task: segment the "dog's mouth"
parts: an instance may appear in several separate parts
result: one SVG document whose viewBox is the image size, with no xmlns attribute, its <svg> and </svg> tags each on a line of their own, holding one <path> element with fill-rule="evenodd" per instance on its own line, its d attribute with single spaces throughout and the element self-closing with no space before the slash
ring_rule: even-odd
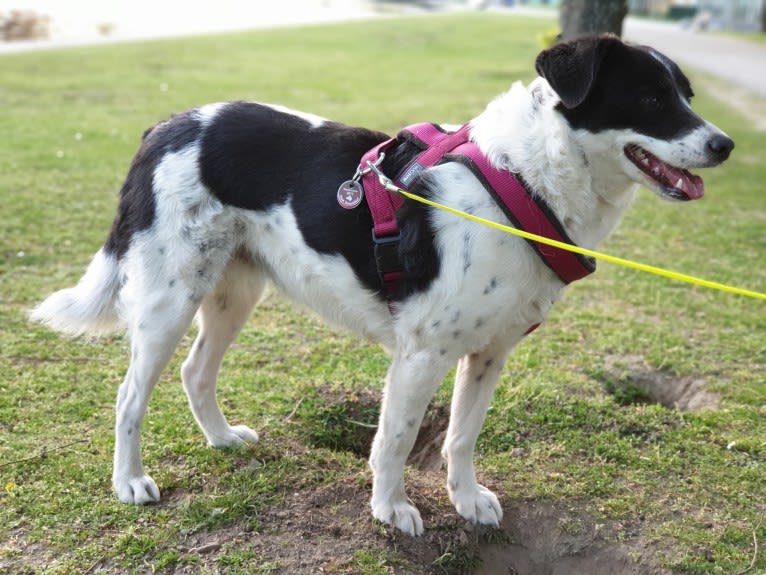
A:
<svg viewBox="0 0 766 575">
<path fill-rule="evenodd" d="M 702 178 L 684 169 L 678 168 L 664 162 L 646 150 L 635 144 L 629 144 L 624 149 L 624 153 L 629 160 L 650 179 L 658 193 L 670 199 L 687 201 L 701 198 L 704 194 L 704 184 Z"/>
</svg>

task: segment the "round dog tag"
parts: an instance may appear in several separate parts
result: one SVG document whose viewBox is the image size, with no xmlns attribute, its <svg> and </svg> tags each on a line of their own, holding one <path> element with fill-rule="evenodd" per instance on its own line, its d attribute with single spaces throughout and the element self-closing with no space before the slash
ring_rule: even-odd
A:
<svg viewBox="0 0 766 575">
<path fill-rule="evenodd" d="M 345 209 L 353 209 L 359 206 L 364 196 L 363 188 L 359 182 L 353 180 L 349 180 L 342 183 L 339 188 L 337 194 L 337 200 L 340 206 Z"/>
</svg>

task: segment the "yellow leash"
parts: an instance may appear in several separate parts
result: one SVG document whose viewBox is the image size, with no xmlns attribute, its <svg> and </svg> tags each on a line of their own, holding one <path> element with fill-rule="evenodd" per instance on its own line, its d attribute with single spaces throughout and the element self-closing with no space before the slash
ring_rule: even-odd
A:
<svg viewBox="0 0 766 575">
<path fill-rule="evenodd" d="M 507 233 L 579 254 L 634 269 L 708 288 L 762 300 L 766 300 L 766 294 L 699 278 L 685 274 L 625 259 L 552 239 L 482 218 L 419 196 L 398 187 L 375 166 L 371 165 L 371 169 L 375 172 L 381 183 L 387 190 L 401 195 L 407 198 Z"/>
</svg>

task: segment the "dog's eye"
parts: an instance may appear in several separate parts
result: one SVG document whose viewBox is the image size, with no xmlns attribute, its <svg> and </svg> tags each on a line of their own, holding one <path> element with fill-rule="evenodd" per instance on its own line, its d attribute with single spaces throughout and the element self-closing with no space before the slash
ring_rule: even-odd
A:
<svg viewBox="0 0 766 575">
<path fill-rule="evenodd" d="M 658 110 L 662 108 L 662 101 L 660 97 L 656 96 L 646 96 L 643 98 L 643 102 L 646 107 L 651 110 Z"/>
</svg>

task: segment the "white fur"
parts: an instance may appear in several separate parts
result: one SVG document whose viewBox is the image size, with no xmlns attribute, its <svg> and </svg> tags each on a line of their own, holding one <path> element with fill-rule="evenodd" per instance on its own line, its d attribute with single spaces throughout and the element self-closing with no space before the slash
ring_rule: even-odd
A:
<svg viewBox="0 0 766 575">
<path fill-rule="evenodd" d="M 619 222 L 624 211 L 631 203 L 636 187 L 634 181 L 621 168 L 622 145 L 615 142 L 623 132 L 596 135 L 583 131 L 572 131 L 565 119 L 553 108 L 560 100 L 544 79 L 538 78 L 526 89 L 519 83 L 514 84 L 510 91 L 489 104 L 485 112 L 472 122 L 473 130 L 472 135 L 482 150 L 497 167 L 523 174 L 531 189 L 543 197 L 557 215 L 572 239 L 580 246 L 592 248 L 605 238 Z M 502 130 L 496 128 L 500 123 Z"/>
<path fill-rule="evenodd" d="M 324 124 L 327 120 L 324 118 L 315 114 L 295 110 L 285 106 L 277 104 L 264 104 L 277 111 L 293 115 L 306 121 L 310 124 L 312 128 L 317 128 Z"/>
<path fill-rule="evenodd" d="M 379 342 L 386 347 L 390 347 L 395 343 L 390 330 L 393 320 L 388 310 L 373 293 L 365 289 L 342 256 L 317 253 L 306 245 L 299 230 L 290 205 L 282 205 L 265 213 L 240 211 L 239 216 L 247 230 L 244 242 L 248 249 L 269 271 L 270 278 L 284 292 L 296 302 L 319 313 L 328 324 L 351 330 L 365 337 Z"/>
<path fill-rule="evenodd" d="M 206 127 L 211 122 L 222 108 L 226 106 L 226 103 L 222 103 L 213 103 L 204 105 L 200 107 L 196 110 L 196 116 Z"/>
<path fill-rule="evenodd" d="M 80 335 L 86 333 L 97 335 L 108 333 L 118 328 L 120 323 L 115 307 L 120 285 L 117 261 L 112 256 L 105 254 L 102 248 L 95 254 L 85 273 L 75 287 L 58 291 L 44 301 L 30 313 L 30 319 L 42 323 L 55 330 L 72 335 Z"/>
<path fill-rule="evenodd" d="M 705 167 L 711 165 L 705 150 L 706 144 L 713 136 L 724 133 L 711 123 L 706 123 L 680 138 L 665 141 L 634 134 L 629 140 L 647 150 L 667 163 L 680 168 L 686 168 Z"/>
<path fill-rule="evenodd" d="M 198 170 L 198 143 L 164 155 L 154 174 L 156 217 L 152 227 L 134 235 L 121 264 L 99 251 L 77 287 L 54 294 L 33 312 L 33 318 L 66 332 L 102 331 L 118 324 L 118 314 L 131 333 L 131 364 L 118 394 L 113 482 L 120 500 L 137 504 L 159 500 L 159 489 L 142 467 L 138 435 L 152 388 L 196 312 L 201 330 L 182 368 L 183 385 L 196 420 L 211 446 L 224 446 L 257 440 L 257 434 L 246 426 L 229 426 L 215 399 L 216 377 L 224 354 L 269 282 L 331 323 L 380 342 L 393 355 L 386 379 L 380 422 L 370 457 L 373 479 L 371 506 L 375 517 L 415 536 L 424 530 L 419 512 L 407 499 L 402 474 L 428 402 L 451 367 L 458 362 L 450 421 L 443 452 L 448 464 L 448 493 L 459 514 L 471 521 L 498 526 L 503 514 L 497 496 L 476 481 L 473 463 L 474 446 L 506 356 L 531 325 L 543 321 L 560 294 L 563 284 L 522 240 L 437 210 L 430 214 L 441 270 L 428 289 L 398 303 L 392 316 L 386 304 L 363 286 L 343 257 L 315 252 L 303 240 L 290 202 L 260 213 L 221 204 L 202 184 Z M 677 142 L 651 142 L 628 131 L 593 133 L 573 130 L 554 108 L 559 98 L 541 78 L 527 88 L 517 83 L 471 122 L 473 139 L 496 167 L 522 173 L 528 185 L 550 205 L 572 238 L 581 245 L 593 248 L 617 225 L 642 177 L 622 154 L 622 146 L 632 141 L 683 166 L 684 156 L 704 147 L 704 129 Z M 456 162 L 431 168 L 439 201 L 495 221 L 506 222 L 504 215 L 470 171 Z M 201 107 L 196 114 L 205 125 L 213 122 L 225 103 Z M 325 121 L 317 116 L 289 111 L 318 127 Z"/>
</svg>

